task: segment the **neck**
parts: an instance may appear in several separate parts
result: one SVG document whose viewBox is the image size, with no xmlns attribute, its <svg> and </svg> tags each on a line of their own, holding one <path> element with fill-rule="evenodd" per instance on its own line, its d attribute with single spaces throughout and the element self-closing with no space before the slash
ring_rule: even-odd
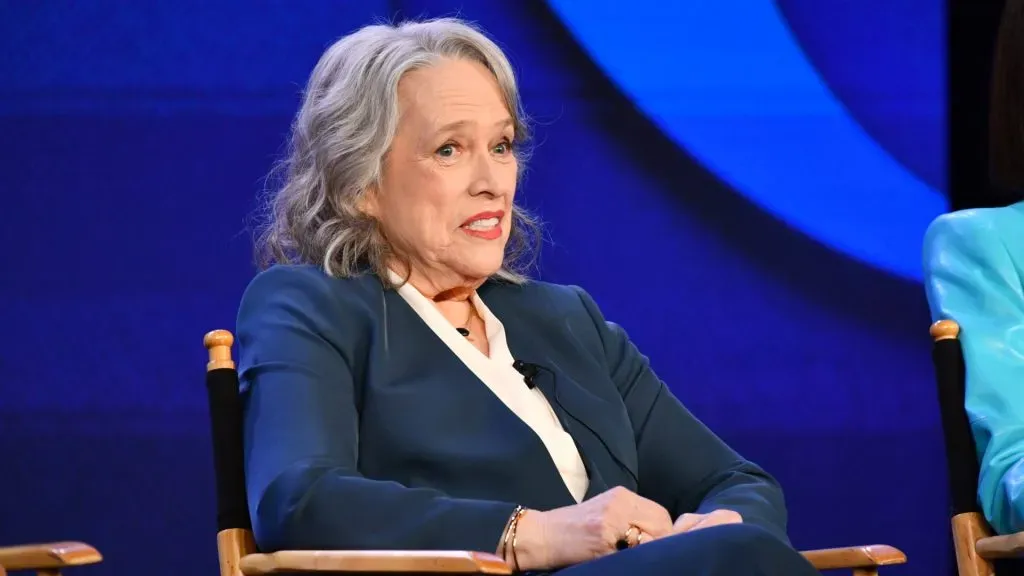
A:
<svg viewBox="0 0 1024 576">
<path fill-rule="evenodd" d="M 469 278 L 451 271 L 424 271 L 415 266 L 393 265 L 389 268 L 402 278 L 408 277 L 408 282 L 422 294 L 433 301 L 467 301 L 479 286 L 485 282 L 487 278 Z"/>
<path fill-rule="evenodd" d="M 474 291 L 474 289 L 464 286 L 458 286 L 439 292 L 431 297 L 434 302 L 453 301 L 464 302 L 470 299 Z"/>
</svg>

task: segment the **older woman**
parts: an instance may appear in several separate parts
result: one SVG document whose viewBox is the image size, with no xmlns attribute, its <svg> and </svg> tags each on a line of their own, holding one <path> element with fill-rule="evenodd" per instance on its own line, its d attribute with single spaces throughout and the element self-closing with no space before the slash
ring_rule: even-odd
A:
<svg viewBox="0 0 1024 576">
<path fill-rule="evenodd" d="M 249 285 L 239 309 L 238 328 L 245 399 L 248 492 L 256 537 L 261 549 L 465 549 L 496 552 L 523 571 L 564 569 L 564 574 L 677 574 L 684 565 L 695 574 L 814 574 L 812 567 L 787 543 L 783 497 L 776 481 L 713 435 L 676 399 L 617 325 L 605 321 L 593 300 L 582 289 L 527 280 L 520 268 L 536 234 L 537 223 L 514 202 L 526 131 L 513 72 L 499 48 L 476 29 L 453 19 L 370 26 L 341 39 L 326 51 L 313 73 L 296 121 L 286 180 L 272 200 L 271 219 L 262 240 L 271 265 Z"/>
<path fill-rule="evenodd" d="M 933 319 L 953 319 L 961 326 L 960 340 L 966 363 L 966 405 L 979 458 L 978 500 L 985 516 L 997 532 L 1007 534 L 1024 530 L 1024 346 L 1024 0 L 1006 0 L 997 44 L 990 112 L 990 151 L 993 183 L 1012 201 L 1003 206 L 965 210 L 939 216 L 929 227 L 924 242 L 925 285 Z"/>
</svg>

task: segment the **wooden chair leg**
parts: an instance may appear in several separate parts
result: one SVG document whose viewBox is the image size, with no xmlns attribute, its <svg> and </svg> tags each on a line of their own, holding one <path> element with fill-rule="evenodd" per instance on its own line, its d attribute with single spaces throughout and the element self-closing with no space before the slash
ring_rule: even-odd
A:
<svg viewBox="0 0 1024 576">
<path fill-rule="evenodd" d="M 879 574 L 878 570 L 874 568 L 861 568 L 852 570 L 853 576 L 878 576 Z"/>
</svg>

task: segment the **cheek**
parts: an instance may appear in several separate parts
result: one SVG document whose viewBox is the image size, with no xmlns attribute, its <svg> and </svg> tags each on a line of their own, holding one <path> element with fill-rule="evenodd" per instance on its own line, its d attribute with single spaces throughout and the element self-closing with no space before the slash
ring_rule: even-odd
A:
<svg viewBox="0 0 1024 576">
<path fill-rule="evenodd" d="M 406 237 L 413 236 L 410 240 L 435 246 L 447 244 L 457 224 L 460 190 L 457 175 L 435 170 L 418 170 L 413 178 L 409 178 L 402 194 L 397 194 L 391 207 L 394 213 L 401 215 L 396 219 L 401 234 Z"/>
<path fill-rule="evenodd" d="M 424 207 L 429 214 L 424 215 L 430 219 L 433 226 L 439 229 L 448 230 L 458 225 L 456 221 L 465 188 L 465 184 L 461 175 L 454 171 L 431 171 L 430 175 L 420 180 L 419 184 Z"/>
<path fill-rule="evenodd" d="M 517 187 L 519 173 L 518 169 L 518 165 L 514 160 L 501 166 L 501 168 L 498 172 L 498 178 L 499 184 L 502 188 L 510 197 L 514 195 Z"/>
</svg>

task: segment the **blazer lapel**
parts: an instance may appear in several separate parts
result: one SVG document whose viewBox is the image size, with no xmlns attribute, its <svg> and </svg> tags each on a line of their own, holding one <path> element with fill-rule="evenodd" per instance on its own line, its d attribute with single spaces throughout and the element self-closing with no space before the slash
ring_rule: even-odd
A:
<svg viewBox="0 0 1024 576">
<path fill-rule="evenodd" d="M 551 352 L 551 342 L 543 327 L 531 324 L 529 319 L 536 316 L 536 306 L 543 306 L 542 314 L 550 314 L 552 318 L 559 318 L 565 311 L 553 310 L 548 302 L 530 301 L 528 309 L 513 300 L 514 291 L 489 283 L 480 293 L 486 304 L 501 321 L 505 329 L 509 348 L 515 359 L 538 366 L 539 370 L 533 381 L 548 399 L 575 440 L 589 469 L 596 462 L 600 462 L 599 451 L 608 453 L 636 484 L 638 466 L 636 450 L 631 429 L 621 427 L 624 420 L 629 423 L 622 402 L 611 402 L 596 395 L 572 377 L 573 358 L 565 358 L 561 362 Z M 594 471 L 588 470 L 591 474 L 591 490 L 601 490 L 600 474 L 595 478 Z"/>
<path fill-rule="evenodd" d="M 549 474 L 534 473 L 531 478 L 534 487 L 527 501 L 534 508 L 553 509 L 574 501 L 546 447 L 538 436 L 522 419 L 509 409 L 439 337 L 396 291 L 387 291 L 384 295 L 398 333 L 390 336 L 395 357 L 409 359 L 401 366 L 421 372 L 426 366 L 437 367 L 439 372 L 459 376 L 437 380 L 437 395 L 449 398 L 449 402 L 466 402 L 465 413 L 475 412 L 491 415 L 488 421 L 490 425 L 501 429 L 505 439 L 511 444 L 529 443 L 529 452 L 536 460 L 537 465 L 546 467 Z M 500 443 L 495 442 L 489 445 L 490 450 L 500 449 Z M 480 403 L 487 403 L 487 408 L 480 407 Z"/>
</svg>

